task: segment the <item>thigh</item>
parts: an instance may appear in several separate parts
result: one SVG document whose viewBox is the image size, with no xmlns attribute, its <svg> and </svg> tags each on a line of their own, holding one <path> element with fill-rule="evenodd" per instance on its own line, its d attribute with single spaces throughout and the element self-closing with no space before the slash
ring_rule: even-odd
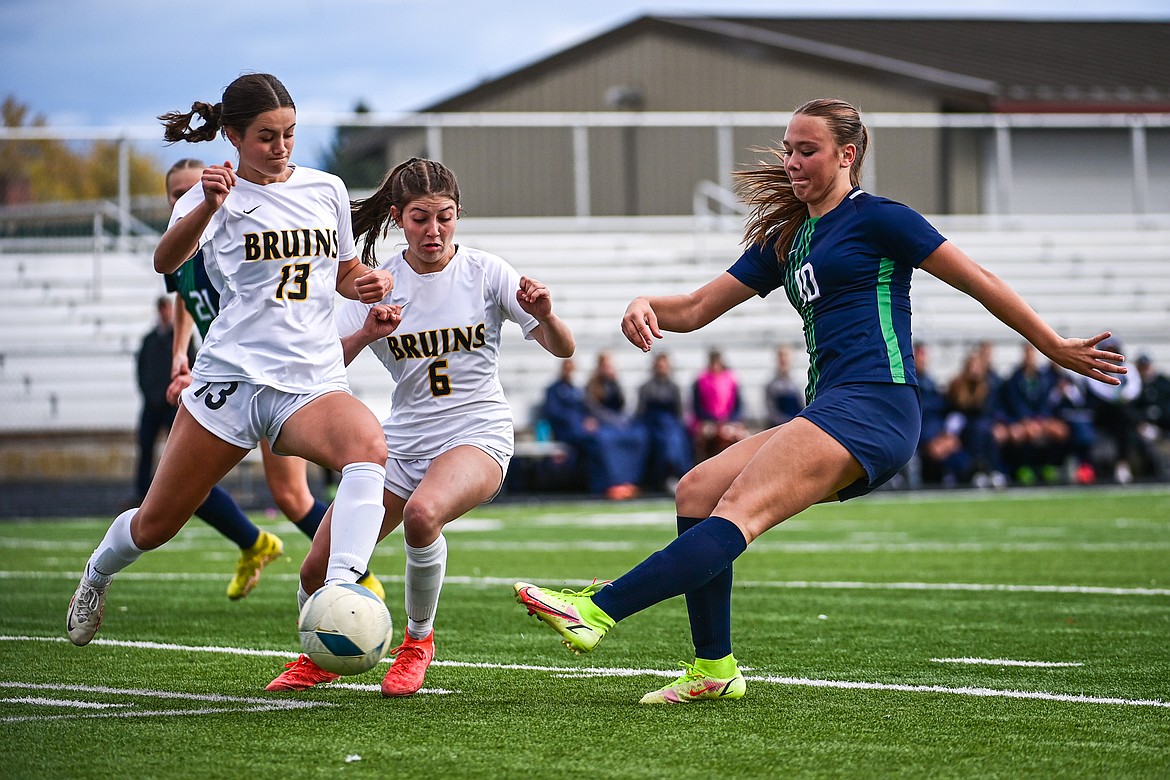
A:
<svg viewBox="0 0 1170 780">
<path fill-rule="evenodd" d="M 282 426 L 274 448 L 281 452 L 301 456 L 324 467 L 339 471 L 349 464 L 359 462 L 385 463 L 387 453 L 384 434 L 377 418 L 360 400 L 345 392 L 337 391 L 317 397 L 291 415 Z"/>
<path fill-rule="evenodd" d="M 483 450 L 471 445 L 461 445 L 442 453 L 432 461 L 421 481 L 406 504 L 404 515 L 406 540 L 413 546 L 424 546 L 433 542 L 444 525 L 494 497 L 502 485 L 503 471 L 499 462 Z"/>
<path fill-rule="evenodd" d="M 308 485 L 307 462 L 304 458 L 293 455 L 279 455 L 273 452 L 267 440 L 261 440 L 260 445 L 266 481 L 271 491 L 276 492 L 280 490 L 302 494 L 307 497 L 311 498 L 311 493 Z"/>
<path fill-rule="evenodd" d="M 734 444 L 721 452 L 698 463 L 681 478 L 676 491 L 676 508 L 679 515 L 686 517 L 709 517 L 721 498 L 757 451 L 776 434 L 779 428 L 771 428 Z"/>
<path fill-rule="evenodd" d="M 181 406 L 163 452 L 160 463 L 143 503 L 132 524 L 135 542 L 145 549 L 153 549 L 174 536 L 206 498 L 209 492 L 246 454 L 248 450 L 227 443 L 204 428 Z"/>
<path fill-rule="evenodd" d="M 269 483 L 277 482 L 289 484 L 301 481 L 307 483 L 307 462 L 304 458 L 293 455 L 280 455 L 273 452 L 267 440 L 262 440 L 260 444 L 263 463 L 266 476 Z"/>
<path fill-rule="evenodd" d="M 737 524 L 744 532 L 749 542 L 773 526 L 817 503 L 834 498 L 839 491 L 867 475 L 862 465 L 840 442 L 806 419 L 799 417 L 773 430 L 745 463 L 715 507 L 713 513 Z"/>
</svg>

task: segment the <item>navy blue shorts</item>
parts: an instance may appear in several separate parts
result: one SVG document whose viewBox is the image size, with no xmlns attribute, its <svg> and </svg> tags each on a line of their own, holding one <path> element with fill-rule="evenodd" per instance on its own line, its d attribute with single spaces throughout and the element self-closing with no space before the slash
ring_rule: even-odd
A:
<svg viewBox="0 0 1170 780">
<path fill-rule="evenodd" d="M 867 494 L 892 478 L 913 456 L 919 440 L 921 425 L 921 406 L 918 389 L 910 385 L 887 383 L 856 383 L 836 386 L 820 394 L 797 416 L 804 417 L 842 444 L 861 464 L 867 475 L 839 491 L 838 496 L 841 501 Z"/>
</svg>

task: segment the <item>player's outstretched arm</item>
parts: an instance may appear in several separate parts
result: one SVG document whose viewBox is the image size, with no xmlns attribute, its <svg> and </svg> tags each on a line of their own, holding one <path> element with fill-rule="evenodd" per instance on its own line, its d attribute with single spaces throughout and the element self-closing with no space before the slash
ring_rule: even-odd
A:
<svg viewBox="0 0 1170 780">
<path fill-rule="evenodd" d="M 723 273 L 694 292 L 687 294 L 635 298 L 627 307 L 621 323 L 622 333 L 632 344 L 645 352 L 650 351 L 654 339 L 662 339 L 664 331 L 683 333 L 699 329 L 755 295 L 756 291 L 740 282 L 728 273 Z"/>
<path fill-rule="evenodd" d="M 1089 338 L 1065 338 L 1056 333 L 1032 308 L 1024 299 L 999 277 L 981 266 L 948 241 L 936 249 L 921 265 L 922 269 L 980 302 L 988 311 L 1029 341 L 1042 353 L 1058 365 L 1104 383 L 1117 385 L 1121 382 L 1112 374 L 1124 374 L 1128 371 L 1123 365 L 1124 355 L 1097 349 L 1097 345 L 1110 336 L 1108 331 Z"/>
</svg>

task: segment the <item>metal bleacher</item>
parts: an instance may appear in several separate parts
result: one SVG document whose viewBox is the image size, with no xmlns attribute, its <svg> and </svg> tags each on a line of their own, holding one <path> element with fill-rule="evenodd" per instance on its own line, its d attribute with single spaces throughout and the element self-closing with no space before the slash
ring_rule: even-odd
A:
<svg viewBox="0 0 1170 780">
<path fill-rule="evenodd" d="M 51 431 L 130 431 L 135 425 L 139 402 L 133 356 L 154 315 L 154 301 L 164 288 L 151 267 L 149 247 L 121 251 L 0 252 L 0 433 Z M 572 325 L 578 342 L 578 378 L 584 382 L 600 349 L 613 351 L 629 399 L 649 373 L 650 358 L 626 343 L 617 327 L 627 302 L 636 295 L 688 292 L 724 270 L 740 253 L 738 225 L 701 226 L 694 218 L 617 218 L 580 221 L 569 219 L 461 220 L 459 241 L 503 256 L 519 270 L 550 285 L 558 314 Z M 1130 353 L 1147 352 L 1164 365 L 1170 362 L 1170 219 L 1052 218 L 1003 223 L 983 218 L 942 218 L 934 220 L 945 235 L 1018 290 L 1063 334 L 1088 335 L 1107 329 L 1114 331 Z M 696 334 L 671 334 L 659 347 L 671 352 L 677 380 L 686 385 L 703 364 L 707 350 L 717 347 L 741 379 L 749 415 L 762 415 L 762 389 L 772 374 L 774 348 L 783 342 L 793 346 L 796 372 L 803 372 L 800 322 L 780 292 L 765 300 L 750 301 Z M 932 370 L 938 378 L 951 375 L 968 345 L 984 339 L 1007 347 L 996 352 L 1005 369 L 1017 360 L 1019 338 L 974 302 L 924 273 L 917 273 L 913 290 L 916 336 L 933 346 Z M 557 370 L 557 360 L 509 326 L 504 335 L 501 377 L 522 429 Z M 350 368 L 353 389 L 379 413 L 389 410 L 389 382 L 379 363 L 365 355 Z M 395 250 L 391 240 L 381 254 Z"/>
</svg>

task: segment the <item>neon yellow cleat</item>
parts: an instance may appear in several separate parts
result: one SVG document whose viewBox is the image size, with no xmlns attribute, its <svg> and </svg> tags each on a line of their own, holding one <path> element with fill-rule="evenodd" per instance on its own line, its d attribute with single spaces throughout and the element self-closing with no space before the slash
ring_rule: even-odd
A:
<svg viewBox="0 0 1170 780">
<path fill-rule="evenodd" d="M 517 581 L 513 586 L 517 602 L 526 607 L 530 615 L 534 615 L 552 628 L 563 637 L 562 643 L 573 653 L 580 654 L 591 652 L 615 623 L 607 614 L 592 602 L 591 596 L 610 582 L 595 583 L 578 592 L 568 590 L 556 591 Z"/>
<path fill-rule="evenodd" d="M 250 547 L 242 551 L 236 566 L 236 571 L 227 588 L 228 599 L 237 600 L 248 595 L 258 583 L 262 571 L 265 566 L 283 555 L 283 544 L 280 538 L 266 531 L 261 530 L 256 542 Z"/>
<path fill-rule="evenodd" d="M 737 668 L 735 674 L 727 679 L 710 676 L 700 669 L 698 660 L 695 664 L 680 663 L 686 672 L 668 686 L 647 694 L 640 699 L 640 704 L 669 703 L 686 703 L 707 700 L 741 699 L 746 693 L 746 681 Z"/>
</svg>

